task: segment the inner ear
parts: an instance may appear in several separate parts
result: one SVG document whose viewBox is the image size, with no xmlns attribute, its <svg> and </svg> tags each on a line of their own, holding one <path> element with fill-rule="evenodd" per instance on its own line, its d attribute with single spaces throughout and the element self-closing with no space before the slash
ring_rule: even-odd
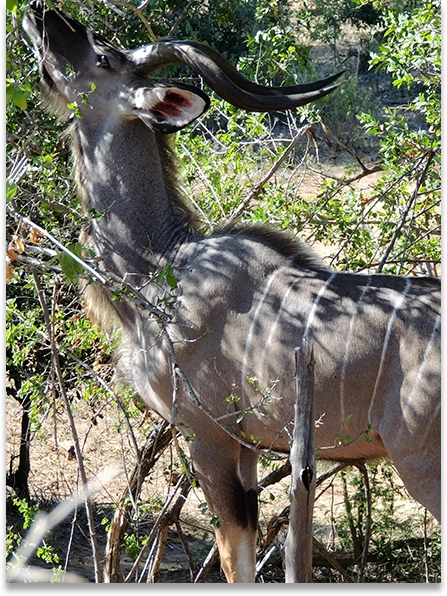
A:
<svg viewBox="0 0 447 596">
<path fill-rule="evenodd" d="M 163 85 L 159 85 L 149 88 L 139 88 L 135 100 L 135 113 L 151 128 L 158 132 L 165 133 L 175 132 L 183 128 L 202 115 L 209 107 L 209 98 L 204 92 L 194 87 L 179 85 L 175 86 Z"/>
</svg>

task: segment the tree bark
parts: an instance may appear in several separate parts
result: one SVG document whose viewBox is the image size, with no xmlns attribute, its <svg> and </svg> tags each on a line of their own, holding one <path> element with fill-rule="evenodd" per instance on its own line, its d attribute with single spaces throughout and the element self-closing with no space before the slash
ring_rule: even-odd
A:
<svg viewBox="0 0 447 596">
<path fill-rule="evenodd" d="M 313 398 L 314 392 L 314 362 L 312 345 L 307 338 L 303 338 L 302 347 L 295 350 L 296 362 L 296 393 L 294 426 L 292 446 L 290 456 L 291 469 L 290 508 L 290 521 L 285 546 L 285 565 L 286 569 L 285 578 L 286 583 L 307 583 L 311 581 L 312 567 L 312 523 L 316 481 L 314 438 Z"/>
</svg>

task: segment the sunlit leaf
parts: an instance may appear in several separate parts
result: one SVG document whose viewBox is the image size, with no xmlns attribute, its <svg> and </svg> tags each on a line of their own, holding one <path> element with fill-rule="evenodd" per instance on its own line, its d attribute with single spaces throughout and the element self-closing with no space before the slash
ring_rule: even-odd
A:
<svg viewBox="0 0 447 596">
<path fill-rule="evenodd" d="M 67 252 L 59 251 L 57 257 L 60 265 L 65 276 L 69 282 L 74 282 L 83 270 L 82 265 L 71 257 Z M 82 251 L 82 247 L 79 243 L 65 247 L 77 257 L 81 257 Z"/>
</svg>

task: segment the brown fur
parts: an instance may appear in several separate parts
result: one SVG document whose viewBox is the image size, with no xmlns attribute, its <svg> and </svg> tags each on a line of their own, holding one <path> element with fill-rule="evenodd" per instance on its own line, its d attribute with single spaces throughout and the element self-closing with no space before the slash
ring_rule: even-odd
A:
<svg viewBox="0 0 447 596">
<path fill-rule="evenodd" d="M 53 104 L 62 113 L 61 101 L 79 101 L 79 94 L 96 85 L 87 105 L 78 105 L 84 117 L 73 121 L 75 167 L 80 198 L 85 210 L 96 212 L 81 241 L 94 248 L 100 269 L 139 288 L 147 302 L 164 307 L 169 321 L 162 327 L 148 309 L 136 307 L 130 299 L 110 300 L 110 288 L 88 283 L 82 291 L 90 316 L 102 326 L 121 335 L 121 365 L 128 382 L 149 407 L 174 424 L 187 437 L 194 469 L 208 504 L 221 523 L 216 532 L 227 581 L 254 581 L 256 531 L 257 449 L 289 452 L 296 394 L 295 352 L 306 338 L 313 342 L 315 363 L 314 417 L 323 421 L 315 433 L 315 446 L 323 456 L 336 460 L 366 459 L 389 455 L 411 494 L 440 518 L 440 281 L 394 276 L 335 273 L 320 263 L 304 246 L 287 235 L 264 226 L 231 225 L 205 236 L 183 195 L 171 143 L 157 134 L 183 127 L 204 109 L 203 91 L 188 90 L 192 110 L 177 119 L 159 122 L 150 107 L 164 95 L 141 75 L 143 51 L 137 64 L 132 63 L 132 55 L 104 49 L 106 68 L 96 66 L 97 47 L 92 46 L 83 26 L 54 11 L 43 12 L 36 4 L 23 23 L 38 53 L 47 90 L 55 97 Z M 171 266 L 178 282 L 175 290 L 165 281 L 154 282 L 154 274 L 167 266 Z M 73 65 L 73 76 L 62 78 L 68 60 Z M 43 29 L 48 33 L 42 47 Z M 181 377 L 173 382 L 173 371 Z"/>
</svg>

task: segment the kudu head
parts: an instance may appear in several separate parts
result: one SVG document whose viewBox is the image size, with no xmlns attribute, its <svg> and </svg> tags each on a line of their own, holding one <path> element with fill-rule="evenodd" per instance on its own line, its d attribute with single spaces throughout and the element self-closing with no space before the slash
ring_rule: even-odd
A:
<svg viewBox="0 0 447 596">
<path fill-rule="evenodd" d="M 184 63 L 198 73 L 210 87 L 224 99 L 235 106 L 250 111 L 270 112 L 302 106 L 326 95 L 338 87 L 333 83 L 342 73 L 309 84 L 280 88 L 260 86 L 247 80 L 218 53 L 205 45 L 194 42 L 162 41 L 133 50 L 117 49 L 101 36 L 91 31 L 75 20 L 56 10 L 47 10 L 42 2 L 33 2 L 23 21 L 24 29 L 32 41 L 39 58 L 43 86 L 54 108 L 62 115 L 70 116 L 68 105 L 76 106 L 82 115 L 93 109 L 100 110 L 102 119 L 109 109 L 127 119 L 139 118 L 154 132 L 172 133 L 186 126 L 205 112 L 209 105 L 209 97 L 197 87 L 177 83 L 173 85 L 150 81 L 149 74 L 170 63 Z"/>
<path fill-rule="evenodd" d="M 440 515 L 440 285 L 437 280 L 337 273 L 293 258 L 300 254 L 295 244 L 270 236 L 270 230 L 225 229 L 209 235 L 190 232 L 185 225 L 189 215 L 175 186 L 176 174 L 161 134 L 177 131 L 204 113 L 210 103 L 204 92 L 193 86 L 161 84 L 149 78 L 152 72 L 169 63 L 184 63 L 194 70 L 223 99 L 244 110 L 270 112 L 302 106 L 333 91 L 339 74 L 308 85 L 279 88 L 263 87 L 248 81 L 214 50 L 194 42 L 163 41 L 130 51 L 118 49 L 68 16 L 34 2 L 23 24 L 39 58 L 43 84 L 60 114 L 71 114 L 66 105 L 76 103 L 83 118 L 73 118 L 74 156 L 81 201 L 96 211 L 86 233 L 103 270 L 130 282 L 151 305 L 172 294 L 153 282 L 155 273 L 169 262 L 178 285 L 168 324 L 161 329 L 147 308 L 138 308 L 127 297 L 112 301 L 108 287 L 88 283 L 84 295 L 104 328 L 111 310 L 118 316 L 123 334 L 119 363 L 125 379 L 152 409 L 178 426 L 192 440 L 188 442 L 195 471 L 211 512 L 222 521 L 216 530 L 222 564 L 229 581 L 252 582 L 255 576 L 258 483 L 256 469 L 259 449 L 288 451 L 298 384 L 297 348 L 310 338 L 315 349 L 314 417 L 326 416 L 315 437 L 320 457 L 342 461 L 364 461 L 386 457 L 392 459 L 409 491 L 436 515 Z"/>
</svg>

